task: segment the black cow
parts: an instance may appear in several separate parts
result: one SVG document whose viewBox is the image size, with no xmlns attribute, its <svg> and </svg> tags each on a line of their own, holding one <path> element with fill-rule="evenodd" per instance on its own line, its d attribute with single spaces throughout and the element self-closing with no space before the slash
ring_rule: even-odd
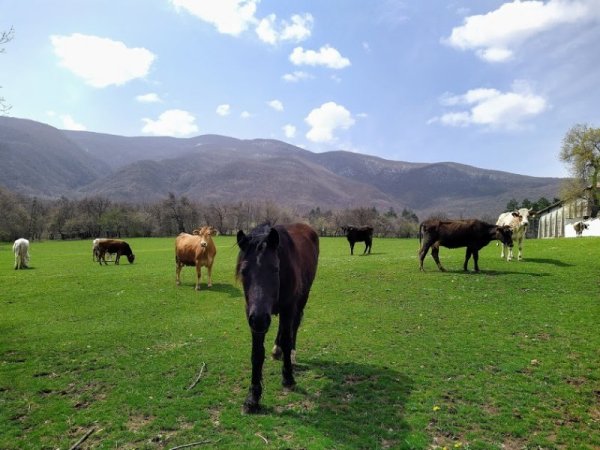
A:
<svg viewBox="0 0 600 450">
<path fill-rule="evenodd" d="M 501 226 L 489 224 L 476 219 L 464 220 L 450 220 L 444 221 L 433 219 L 420 223 L 419 238 L 422 243 L 419 252 L 420 270 L 423 271 L 423 262 L 430 247 L 432 248 L 432 256 L 440 271 L 445 271 L 439 260 L 439 245 L 449 248 L 467 247 L 463 270 L 467 270 L 468 261 L 473 254 L 474 270 L 479 272 L 478 261 L 478 251 L 496 238 L 512 249 L 513 245 L 511 226 Z"/>
<path fill-rule="evenodd" d="M 98 242 L 98 246 L 97 253 L 98 257 L 98 261 L 101 266 L 103 261 L 106 266 L 107 264 L 105 257 L 106 253 L 112 254 L 116 254 L 115 264 L 119 264 L 120 257 L 123 255 L 127 257 L 129 263 L 134 263 L 135 256 L 132 251 L 128 243 L 124 241 L 116 239 L 103 239 Z"/>
<path fill-rule="evenodd" d="M 350 244 L 351 255 L 353 255 L 353 249 L 356 242 L 365 242 L 365 249 L 363 254 L 367 253 L 371 253 L 372 240 L 373 232 L 373 228 L 369 226 L 358 227 L 350 226 L 342 227 L 342 228 Z"/>
</svg>

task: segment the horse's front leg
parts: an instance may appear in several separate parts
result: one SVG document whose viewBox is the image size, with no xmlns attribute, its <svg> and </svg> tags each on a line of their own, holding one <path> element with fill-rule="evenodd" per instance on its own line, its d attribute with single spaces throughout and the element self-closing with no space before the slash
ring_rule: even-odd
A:
<svg viewBox="0 0 600 450">
<path fill-rule="evenodd" d="M 258 333 L 252 332 L 252 354 L 251 358 L 252 366 L 252 379 L 248 394 L 243 406 L 243 411 L 246 413 L 257 413 L 260 408 L 259 404 L 262 393 L 262 370 L 265 356 L 264 343 L 265 333 Z"/>
<path fill-rule="evenodd" d="M 283 355 L 282 380 L 282 385 L 289 388 L 294 386 L 296 384 L 293 375 L 293 367 L 291 355 L 293 347 L 293 341 L 292 318 L 285 314 L 281 314 L 280 318 L 279 341 Z"/>
</svg>

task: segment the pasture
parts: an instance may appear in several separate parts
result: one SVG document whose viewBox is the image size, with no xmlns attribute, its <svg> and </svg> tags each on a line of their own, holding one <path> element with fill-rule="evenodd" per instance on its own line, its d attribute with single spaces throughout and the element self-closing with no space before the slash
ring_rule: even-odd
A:
<svg viewBox="0 0 600 450">
<path fill-rule="evenodd" d="M 525 241 L 523 262 L 503 262 L 494 241 L 480 252 L 481 274 L 463 273 L 464 249 L 440 249 L 440 259 L 449 272 L 439 272 L 428 254 L 424 274 L 418 271 L 417 240 L 375 239 L 371 256 L 351 256 L 346 238 L 322 238 L 318 272 L 298 335 L 296 390 L 287 392 L 281 388 L 281 363 L 267 359 L 264 368 L 263 412 L 254 416 L 240 414 L 250 381 L 250 333 L 245 319 L 243 293 L 233 277 L 237 249 L 233 237 L 217 236 L 212 289 L 207 289 L 204 271 L 201 292 L 195 292 L 194 268 L 183 268 L 181 286 L 175 286 L 174 238 L 127 239 L 136 255 L 135 263 L 103 266 L 92 262 L 91 241 L 31 242 L 31 270 L 13 270 L 12 243 L 0 243 L 0 449 L 67 449 L 87 435 L 79 448 L 159 449 L 197 443 L 193 448 L 305 449 L 450 448 L 477 449 L 566 448 L 600 448 L 600 238 Z M 274 322 L 267 336 L 266 351 L 270 352 L 276 329 Z"/>
</svg>

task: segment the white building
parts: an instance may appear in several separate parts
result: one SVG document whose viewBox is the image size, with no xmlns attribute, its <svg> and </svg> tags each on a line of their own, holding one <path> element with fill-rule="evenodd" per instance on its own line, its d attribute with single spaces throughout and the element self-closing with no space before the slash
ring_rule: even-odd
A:
<svg viewBox="0 0 600 450">
<path fill-rule="evenodd" d="M 561 201 L 553 204 L 537 212 L 536 215 L 538 221 L 537 238 L 577 237 L 574 229 L 573 224 L 577 222 L 582 221 L 588 225 L 588 229 L 582 231 L 582 236 L 600 236 L 600 218 L 590 219 L 590 208 L 586 199 L 581 198 L 574 201 L 567 202 Z"/>
</svg>

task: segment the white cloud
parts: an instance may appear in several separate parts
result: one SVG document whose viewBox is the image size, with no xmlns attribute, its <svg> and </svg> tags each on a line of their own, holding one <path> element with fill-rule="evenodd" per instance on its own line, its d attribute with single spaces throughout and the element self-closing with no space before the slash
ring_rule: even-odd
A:
<svg viewBox="0 0 600 450">
<path fill-rule="evenodd" d="M 275 14 L 270 14 L 261 20 L 256 28 L 256 32 L 259 38 L 264 42 L 274 45 L 283 41 L 301 42 L 311 36 L 314 20 L 311 14 L 300 15 L 296 14 L 291 17 L 291 23 L 286 21 L 282 21 L 277 25 L 277 19 Z"/>
<path fill-rule="evenodd" d="M 333 102 L 326 102 L 318 108 L 312 110 L 304 120 L 311 128 L 306 135 L 307 139 L 313 142 L 324 143 L 329 143 L 335 141 L 334 131 L 338 129 L 346 130 L 350 128 L 355 122 L 350 112 L 344 107 Z"/>
<path fill-rule="evenodd" d="M 170 0 L 172 5 L 174 5 L 177 11 L 184 10 L 202 20 L 215 26 L 220 33 L 237 36 L 248 29 L 249 27 L 257 22 L 255 16 L 257 4 L 261 0 L 220 0 L 216 1 L 210 0 Z"/>
<path fill-rule="evenodd" d="M 505 3 L 495 10 L 486 14 L 469 16 L 465 18 L 463 25 L 453 29 L 450 36 L 442 41 L 454 47 L 463 50 L 474 50 L 479 57 L 489 62 L 503 62 L 512 58 L 515 48 L 533 36 L 561 25 L 593 20 L 600 17 L 600 0 L 550 0 L 545 3 L 541 1 L 516 1 Z"/>
<path fill-rule="evenodd" d="M 473 89 L 462 95 L 452 95 L 446 94 L 439 100 L 442 105 L 454 107 L 463 107 L 462 110 L 449 112 L 430 120 L 429 123 L 440 122 L 445 125 L 452 126 L 464 126 L 475 125 L 488 126 L 494 128 L 506 128 L 511 129 L 520 128 L 526 119 L 539 115 L 549 107 L 544 97 L 533 94 L 527 84 L 518 80 L 513 85 L 512 91 L 504 92 L 487 88 Z"/>
<path fill-rule="evenodd" d="M 61 115 L 60 117 L 62 121 L 62 128 L 68 130 L 84 131 L 88 129 L 85 126 L 81 124 L 76 122 L 70 115 Z"/>
<path fill-rule="evenodd" d="M 287 82 L 298 82 L 300 81 L 314 78 L 312 75 L 306 72 L 302 71 L 294 71 L 293 73 L 289 73 L 282 76 L 282 79 Z"/>
<path fill-rule="evenodd" d="M 75 33 L 69 36 L 61 36 L 55 35 L 51 36 L 51 42 L 54 48 L 54 52 L 60 59 L 60 64 L 78 76 L 84 79 L 87 84 L 97 88 L 102 88 L 111 85 L 121 85 L 131 80 L 143 77 L 147 75 L 156 56 L 146 48 L 128 48 L 124 43 L 105 38 Z"/>
<path fill-rule="evenodd" d="M 279 100 L 275 100 L 277 99 L 267 102 L 267 103 L 271 108 L 277 111 L 283 111 L 284 109 L 283 103 Z"/>
<path fill-rule="evenodd" d="M 241 118 L 243 119 L 247 119 L 252 117 L 252 115 L 251 113 L 247 111 L 243 111 L 240 115 Z"/>
<path fill-rule="evenodd" d="M 136 96 L 136 100 L 139 102 L 144 103 L 158 103 L 162 101 L 158 95 L 159 94 L 153 93 L 147 93 L 149 94 L 145 94 Z"/>
<path fill-rule="evenodd" d="M 296 127 L 290 124 L 286 124 L 286 125 L 282 127 L 283 130 L 286 137 L 287 138 L 294 138 L 296 134 Z"/>
<path fill-rule="evenodd" d="M 216 109 L 216 113 L 221 116 L 226 116 L 230 114 L 231 110 L 231 108 L 229 104 L 220 104 Z"/>
<path fill-rule="evenodd" d="M 301 47 L 296 47 L 290 55 L 289 60 L 295 65 L 325 66 L 334 69 L 341 69 L 350 66 L 350 61 L 348 58 L 342 57 L 338 50 L 326 44 L 325 46 L 321 47 L 318 52 L 313 50 L 305 50 Z"/>
<path fill-rule="evenodd" d="M 176 137 L 181 136 L 186 136 L 198 132 L 198 128 L 195 122 L 195 117 L 185 110 L 172 109 L 164 112 L 159 116 L 158 120 L 154 120 L 146 118 L 142 119 L 145 124 L 142 130 L 143 133 L 162 136 L 172 136 Z"/>
</svg>

